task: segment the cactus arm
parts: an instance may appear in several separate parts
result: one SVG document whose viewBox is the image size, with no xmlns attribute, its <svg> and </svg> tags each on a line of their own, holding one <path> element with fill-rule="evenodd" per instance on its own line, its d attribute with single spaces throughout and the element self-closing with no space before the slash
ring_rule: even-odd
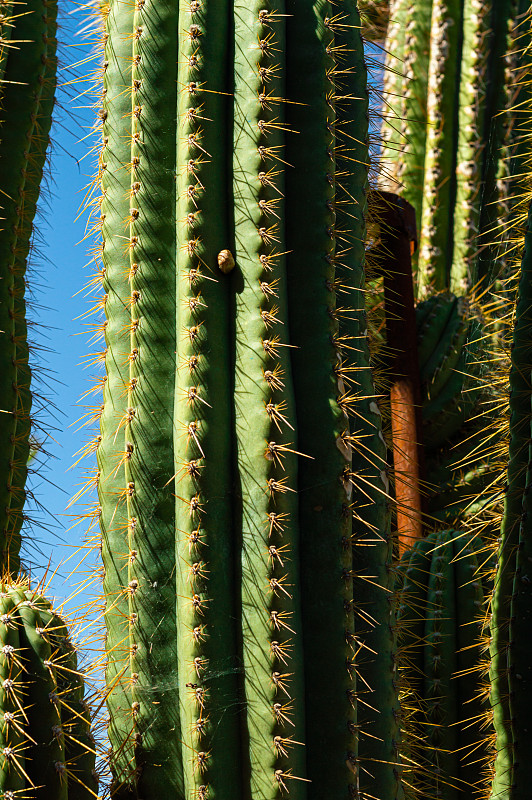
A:
<svg viewBox="0 0 532 800">
<path fill-rule="evenodd" d="M 105 361 L 106 377 L 100 421 L 100 442 L 97 449 L 99 477 L 98 489 L 100 512 L 99 518 L 102 540 L 102 557 L 104 569 L 103 590 L 106 601 L 106 685 L 110 689 L 107 700 L 110 721 L 108 733 L 112 748 L 111 763 L 115 788 L 129 777 L 133 752 L 130 736 L 133 726 L 131 714 L 131 672 L 129 662 L 129 608 L 127 590 L 127 508 L 118 499 L 126 481 L 124 464 L 117 464 L 119 451 L 124 449 L 123 425 L 127 415 L 128 399 L 123 387 L 129 382 L 129 372 L 127 331 L 131 322 L 130 300 L 131 292 L 127 276 L 128 260 L 125 244 L 125 221 L 129 214 L 130 175 L 128 168 L 131 159 L 129 138 L 131 100 L 127 89 L 130 79 L 132 48 L 130 35 L 133 28 L 133 8 L 116 0 L 111 1 L 104 15 L 105 38 L 103 78 L 102 131 L 103 146 L 100 157 L 102 258 L 101 283 L 104 294 L 106 322 L 105 341 Z"/>
<path fill-rule="evenodd" d="M 470 326 L 466 307 L 459 301 L 456 314 L 438 344 L 437 356 L 432 363 L 432 373 L 427 384 L 427 397 L 435 397 L 441 390 L 450 376 L 458 367 L 458 363 L 463 350 L 467 343 Z"/>
<path fill-rule="evenodd" d="M 422 381 L 426 380 L 436 372 L 448 353 L 451 347 L 457 332 L 462 332 L 465 326 L 467 331 L 467 322 L 464 318 L 464 305 L 462 301 L 455 297 L 449 305 L 450 314 L 447 318 L 445 326 L 440 331 L 440 336 L 433 346 L 432 351 L 425 363 L 420 376 Z"/>
<path fill-rule="evenodd" d="M 167 102 L 176 95 L 178 9 L 176 3 L 164 0 L 154 7 L 151 3 L 137 2 L 133 19 L 130 88 L 130 215 L 124 223 L 128 240 L 131 323 L 124 336 L 129 336 L 129 382 L 124 386 L 131 414 L 127 413 L 119 448 L 125 467 L 124 497 L 127 513 L 129 631 L 133 733 L 136 764 L 136 789 L 142 796 L 183 792 L 176 660 L 175 559 L 175 512 L 173 494 L 173 408 L 175 365 L 175 229 L 173 213 L 167 212 L 175 207 L 176 103 Z"/>
<path fill-rule="evenodd" d="M 226 153 L 232 145 L 224 137 L 229 118 L 227 75 L 229 5 L 226 1 L 203 2 L 194 14 L 189 0 L 181 3 L 179 40 L 177 194 L 177 321 L 178 360 L 175 403 L 176 538 L 178 649 L 182 741 L 186 797 L 202 797 L 201 792 L 221 800 L 240 796 L 240 773 L 227 767 L 239 762 L 238 671 L 236 652 L 234 543 L 231 494 L 233 486 L 231 440 L 232 414 L 229 279 L 218 267 L 217 256 L 232 245 L 228 214 L 223 211 L 227 200 L 228 174 Z M 200 697 L 192 685 L 206 691 Z"/>
<path fill-rule="evenodd" d="M 481 652 L 479 623 L 483 605 L 483 592 L 477 556 L 474 550 L 474 542 L 467 542 L 466 537 L 455 534 L 454 547 L 454 559 L 456 602 L 456 634 L 457 672 L 454 681 L 457 685 L 458 705 L 458 723 L 457 728 L 459 771 L 461 786 L 474 787 L 479 784 L 479 772 L 482 765 L 482 758 L 486 759 L 486 735 L 483 729 L 484 707 L 479 695 L 481 686 L 480 675 Z"/>
<path fill-rule="evenodd" d="M 429 758 L 433 763 L 432 779 L 434 796 L 443 791 L 448 800 L 457 796 L 456 788 L 457 768 L 456 745 L 457 731 L 456 727 L 457 709 L 456 682 L 451 679 L 456 670 L 455 631 L 456 608 L 455 602 L 454 567 L 452 563 L 452 532 L 443 532 L 435 538 L 429 577 L 425 631 L 425 670 L 424 693 L 427 711 L 426 745 L 430 752 Z"/>
<path fill-rule="evenodd" d="M 475 400 L 475 391 L 467 391 L 464 376 L 468 367 L 467 352 L 463 350 L 457 363 L 456 369 L 452 372 L 436 397 L 423 404 L 422 414 L 425 446 L 429 448 L 440 446 L 458 432 L 471 413 Z"/>
<path fill-rule="evenodd" d="M 509 627 L 511 615 L 511 601 L 514 590 L 513 583 L 516 570 L 516 554 L 519 543 L 519 532 L 523 513 L 522 502 L 526 485 L 530 428 L 530 407 L 531 403 L 530 368 L 532 361 L 532 350 L 530 332 L 532 321 L 531 271 L 532 267 L 532 216 L 529 211 L 528 227 L 525 237 L 525 248 L 522 263 L 511 355 L 510 384 L 510 434 L 506 497 L 499 544 L 496 575 L 491 606 L 491 642 L 490 646 L 491 664 L 490 672 L 491 698 L 496 736 L 496 749 L 495 772 L 491 796 L 493 800 L 508 800 L 513 782 L 514 744 L 509 703 Z"/>
<path fill-rule="evenodd" d="M 55 678 L 57 685 L 56 691 L 61 717 L 61 727 L 64 740 L 65 762 L 67 769 L 68 800 L 96 800 L 98 793 L 98 778 L 95 768 L 96 755 L 94 738 L 91 731 L 91 713 L 84 700 L 85 686 L 82 674 L 78 670 L 77 652 L 70 639 L 67 626 L 54 610 L 50 601 L 27 586 L 20 585 L 15 590 L 17 597 L 31 608 L 37 610 L 42 624 L 39 635 L 49 643 Z"/>
<path fill-rule="evenodd" d="M 484 200 L 482 185 L 484 149 L 481 145 L 483 139 L 487 89 L 486 76 L 488 53 L 487 45 L 490 41 L 489 28 L 492 11 L 490 4 L 480 3 L 475 0 L 464 0 L 462 56 L 458 105 L 458 136 L 456 166 L 456 194 L 454 199 L 453 240 L 453 252 L 450 276 L 450 288 L 456 295 L 464 295 L 476 283 L 478 242 L 481 206 Z"/>
<path fill-rule="evenodd" d="M 284 6 L 259 0 L 238 0 L 234 5 L 235 51 L 233 188 L 235 221 L 235 258 L 239 272 L 234 275 L 236 293 L 236 361 L 235 400 L 237 452 L 242 498 L 242 599 L 243 653 L 252 798 L 276 798 L 285 784 L 296 798 L 306 795 L 306 782 L 292 778 L 304 778 L 304 750 L 300 743 L 304 742 L 301 622 L 299 612 L 298 540 L 297 477 L 297 435 L 288 345 L 284 228 L 284 153 L 283 149 L 284 107 L 276 98 L 283 98 L 284 54 Z M 260 95 L 268 93 L 274 99 L 261 105 Z"/>
<path fill-rule="evenodd" d="M 19 635 L 24 667 L 25 691 L 25 699 L 28 731 L 35 743 L 28 746 L 26 768 L 30 784 L 38 788 L 35 795 L 39 800 L 68 800 L 68 790 L 67 768 L 65 756 L 65 738 L 61 723 L 61 699 L 58 692 L 57 675 L 52 656 L 52 651 L 43 621 L 35 604 L 27 600 L 24 592 L 20 590 L 12 593 L 17 602 L 16 612 L 19 622 Z"/>
<path fill-rule="evenodd" d="M 0 262 L 2 266 L 2 279 L 0 283 L 0 394 L 2 398 L 0 414 L 0 444 L 2 477 L 0 481 L 0 561 L 2 571 L 16 574 L 19 567 L 20 531 L 23 520 L 24 488 L 29 450 L 31 399 L 29 391 L 30 376 L 24 302 L 26 262 L 47 147 L 55 85 L 55 5 L 35 0 L 17 17 L 13 34 L 23 42 L 16 48 L 10 48 L 5 63 L 5 81 L 2 96 L 2 114 L 7 123 L 2 123 L 2 139 L 0 146 L 3 230 L 0 235 Z"/>
<path fill-rule="evenodd" d="M 84 699 L 85 685 L 83 677 L 78 668 L 77 652 L 70 639 L 68 628 L 64 622 L 53 609 L 50 600 L 28 588 L 24 588 L 18 597 L 24 597 L 30 607 L 37 609 L 43 627 L 41 635 L 49 642 L 54 666 L 61 716 L 61 727 L 63 732 L 68 780 L 68 800 L 96 800 L 98 793 L 98 778 L 95 768 L 96 755 L 94 738 L 91 731 L 91 716 L 89 708 Z"/>
<path fill-rule="evenodd" d="M 418 271 L 418 296 L 422 299 L 432 290 L 446 289 L 452 253 L 448 243 L 448 236 L 454 198 L 455 140 L 457 133 L 456 86 L 459 75 L 459 47 L 462 22 L 462 0 L 434 0 L 432 9 L 431 30 L 431 47 L 428 84 L 427 113 L 427 133 L 423 195 L 424 199 L 419 244 Z"/>
<path fill-rule="evenodd" d="M 26 702 L 22 689 L 20 675 L 22 671 L 20 667 L 21 649 L 19 634 L 19 626 L 16 619 L 15 603 L 8 593 L 2 591 L 0 598 L 0 668 L 1 672 L 0 683 L 0 745 L 1 749 L 0 766 L 0 791 L 4 797 L 9 797 L 9 792 L 13 792 L 15 797 L 26 789 L 26 752 L 28 743 L 24 730 L 26 719 L 24 707 Z"/>
<path fill-rule="evenodd" d="M 405 22 L 403 59 L 404 80 L 401 90 L 402 103 L 401 114 L 401 187 L 400 191 L 401 197 L 415 207 L 417 231 L 421 231 L 426 140 L 427 136 L 427 98 L 431 34 L 432 1 L 408 5 Z M 417 250 L 413 257 L 413 265 L 417 260 Z"/>
</svg>

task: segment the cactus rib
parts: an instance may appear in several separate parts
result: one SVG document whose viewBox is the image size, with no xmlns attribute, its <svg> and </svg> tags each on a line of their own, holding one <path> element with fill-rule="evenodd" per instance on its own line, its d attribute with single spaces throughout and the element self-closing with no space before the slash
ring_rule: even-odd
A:
<svg viewBox="0 0 532 800">
<path fill-rule="evenodd" d="M 232 234 L 225 208 L 229 167 L 225 154 L 230 142 L 223 134 L 230 119 L 227 78 L 227 38 L 229 30 L 229 3 L 219 1 L 215 3 L 181 3 L 180 15 L 178 97 L 177 162 L 177 284 L 176 337 L 179 354 L 176 376 L 174 454 L 176 477 L 176 535 L 178 650 L 182 742 L 184 747 L 183 767 L 186 796 L 229 798 L 240 795 L 239 777 L 226 765 L 239 762 L 239 665 L 235 656 L 237 635 L 235 620 L 233 510 L 232 506 L 231 395 L 231 373 L 229 279 L 218 267 L 218 258 L 229 258 Z"/>
</svg>

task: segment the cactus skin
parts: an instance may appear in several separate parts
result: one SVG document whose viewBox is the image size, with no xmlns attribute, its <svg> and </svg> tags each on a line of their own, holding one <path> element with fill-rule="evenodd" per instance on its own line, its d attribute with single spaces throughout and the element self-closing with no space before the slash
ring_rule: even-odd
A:
<svg viewBox="0 0 532 800">
<path fill-rule="evenodd" d="M 187 755 L 183 760 L 185 796 L 198 797 L 202 786 L 209 786 L 209 797 L 230 798 L 240 794 L 239 777 L 226 765 L 238 762 L 239 665 L 235 657 L 237 634 L 234 588 L 235 551 L 228 533 L 233 525 L 231 460 L 231 352 L 227 345 L 230 335 L 229 277 L 216 269 L 218 253 L 233 247 L 228 214 L 220 213 L 225 204 L 229 171 L 225 153 L 230 138 L 219 133 L 227 129 L 229 117 L 227 55 L 229 4 L 224 2 L 202 4 L 193 14 L 190 2 L 181 3 L 180 11 L 179 59 L 183 65 L 182 87 L 193 81 L 199 88 L 193 93 L 182 90 L 178 98 L 178 133 L 177 236 L 181 244 L 177 257 L 177 287 L 176 338 L 180 357 L 176 374 L 174 454 L 176 477 L 176 541 L 177 585 L 178 655 L 181 702 L 181 736 Z M 191 39 L 189 23 L 198 27 L 201 35 Z M 202 150 L 189 142 L 188 136 L 198 135 Z M 191 684 L 206 690 L 200 701 Z M 192 172 L 184 167 L 191 158 L 196 162 Z M 191 402 L 190 391 L 198 390 L 199 398 Z M 196 594 L 200 605 L 191 603 Z M 197 471 L 189 465 L 196 460 Z M 191 197 L 188 186 L 195 187 Z"/>
<path fill-rule="evenodd" d="M 358 55 L 352 70 L 338 76 L 336 110 L 339 145 L 336 152 L 337 172 L 347 175 L 339 181 L 340 190 L 354 200 L 353 205 L 338 203 L 336 225 L 347 245 L 336 266 L 336 274 L 344 281 L 345 290 L 339 311 L 339 336 L 344 348 L 342 356 L 348 366 L 348 354 L 356 372 L 352 374 L 341 366 L 336 370 L 339 392 L 352 391 L 356 397 L 344 442 L 351 449 L 352 495 L 351 499 L 352 519 L 351 524 L 354 620 L 356 640 L 361 646 L 357 662 L 357 704 L 358 754 L 360 765 L 359 790 L 362 796 L 403 798 L 402 769 L 399 762 L 400 718 L 396 656 L 392 516 L 386 445 L 382 431 L 382 420 L 372 376 L 364 298 L 366 217 L 368 212 L 367 187 L 367 130 L 362 134 L 360 128 L 361 112 L 368 113 L 365 62 L 359 48 L 359 19 L 355 7 L 343 7 L 342 24 L 350 27 L 340 28 L 335 34 L 336 43 Z"/>
<path fill-rule="evenodd" d="M 30 390 L 31 372 L 28 362 L 28 350 L 25 294 L 26 284 L 26 269 L 36 208 L 48 144 L 55 90 L 56 60 L 56 4 L 51 0 L 31 0 L 22 7 L 18 5 L 6 8 L 2 24 L 2 36 L 20 41 L 17 47 L 2 47 L 0 100 L 2 111 L 0 152 L 2 199 L 2 230 L 0 234 L 0 261 L 1 265 L 0 297 L 0 470 L 0 568 L 4 574 L 16 575 L 19 569 L 20 533 L 24 518 L 25 485 L 30 446 L 32 400 Z"/>
<path fill-rule="evenodd" d="M 516 639 L 528 614 L 529 594 L 523 572 L 523 559 L 527 557 L 528 494 L 530 453 L 530 413 L 531 393 L 529 375 L 532 353 L 530 332 L 532 323 L 530 287 L 530 276 L 532 264 L 532 210 L 529 214 L 520 278 L 511 356 L 510 385 L 510 437 L 507 485 L 491 611 L 491 697 L 496 735 L 496 749 L 495 772 L 491 793 L 492 800 L 505 800 L 519 796 L 526 791 L 528 765 L 525 755 L 519 757 L 516 751 L 525 752 L 529 738 L 522 717 L 528 707 L 527 691 L 529 671 L 523 647 L 526 641 Z"/>
<path fill-rule="evenodd" d="M 484 710 L 478 696 L 482 687 L 479 671 L 481 656 L 478 625 L 483 603 L 483 594 L 476 551 L 479 543 L 454 530 L 433 533 L 417 543 L 403 558 L 399 566 L 399 576 L 403 576 L 399 591 L 400 602 L 398 618 L 403 681 L 410 691 L 406 701 L 410 709 L 410 723 L 414 739 L 404 741 L 403 751 L 420 764 L 421 770 L 412 778 L 418 789 L 432 796 L 448 799 L 459 797 L 463 792 L 472 798 L 477 790 L 483 763 L 488 758 L 483 727 Z"/>
<path fill-rule="evenodd" d="M 292 355 L 296 407 L 306 411 L 298 414 L 298 450 L 313 458 L 299 461 L 299 497 L 303 630 L 305 659 L 306 753 L 311 796 L 340 795 L 357 790 L 359 774 L 357 767 L 357 723 L 355 701 L 353 589 L 352 579 L 350 449 L 344 438 L 349 422 L 338 401 L 346 389 L 340 378 L 340 364 L 347 366 L 346 353 L 339 348 L 337 306 L 344 298 L 334 292 L 334 281 L 342 282 L 339 252 L 356 246 L 361 233 L 353 229 L 353 219 L 341 221 L 341 201 L 355 189 L 358 198 L 366 183 L 367 152 L 359 154 L 359 169 L 351 178 L 352 163 L 340 160 L 352 158 L 353 142 L 360 141 L 364 150 L 367 124 L 360 37 L 351 26 L 360 24 L 352 3 L 342 4 L 342 25 L 335 31 L 335 11 L 328 2 L 309 4 L 293 1 L 286 6 L 292 17 L 288 27 L 287 41 L 297 40 L 302 47 L 288 49 L 287 96 L 302 105 L 289 106 L 288 117 L 292 129 L 306 134 L 287 137 L 287 161 L 295 166 L 287 172 L 287 250 L 287 265 L 290 332 L 295 346 Z M 361 253 L 354 251 L 348 254 L 354 268 L 348 278 L 355 291 L 363 275 Z M 342 70 L 346 62 L 352 64 L 359 91 L 343 87 Z M 329 731 L 326 747 L 318 732 L 326 726 Z M 316 360 L 314 369 L 308 370 L 308 353 Z M 297 199 L 302 195 L 312 199 L 303 206 Z M 318 432 L 312 418 L 325 422 Z M 321 621 L 326 617 L 331 620 L 324 631 Z M 342 230 L 343 242 L 336 235 L 336 229 Z M 342 184 L 342 173 L 351 184 Z"/>
<path fill-rule="evenodd" d="M 94 743 L 90 734 L 90 718 L 82 699 L 84 691 L 83 680 L 77 669 L 75 651 L 69 641 L 67 628 L 52 609 L 49 602 L 22 582 L 1 585 L 0 600 L 1 682 L 0 703 L 4 720 L 2 727 L 3 760 L 0 770 L 0 787 L 4 798 L 21 795 L 30 800 L 86 800 L 97 797 L 98 784 L 95 768 Z M 73 723 L 72 713 L 79 714 L 79 718 Z M 68 652 L 68 668 L 64 660 Z"/>
<path fill-rule="evenodd" d="M 102 466 L 106 468 L 99 481 L 99 497 L 102 510 L 102 548 L 105 572 L 111 655 L 108 671 L 114 782 L 112 790 L 118 798 L 130 796 L 133 771 L 136 775 L 137 791 L 179 792 L 182 782 L 179 754 L 179 710 L 175 658 L 176 638 L 175 605 L 174 501 L 169 486 L 173 478 L 173 409 L 175 357 L 175 222 L 166 210 L 175 207 L 174 169 L 176 148 L 175 129 L 176 104 L 168 104 L 168 97 L 175 97 L 175 80 L 167 66 L 177 61 L 177 10 L 174 3 L 161 3 L 156 12 L 139 2 L 132 15 L 129 5 L 113 2 L 105 17 L 109 58 L 105 76 L 106 97 L 103 112 L 103 199 L 104 288 L 108 296 L 105 357 L 108 373 L 101 419 Z M 114 167 L 113 176 L 107 176 L 108 166 Z"/>
<path fill-rule="evenodd" d="M 126 166 L 131 160 L 130 145 L 127 135 L 127 124 L 131 98 L 124 88 L 129 81 L 131 43 L 127 37 L 133 26 L 133 8 L 113 1 L 105 10 L 105 33 L 103 76 L 104 97 L 101 111 L 103 145 L 100 157 L 100 167 L 102 196 L 100 206 L 102 242 L 102 266 L 96 277 L 102 286 L 106 317 L 105 340 L 105 380 L 102 406 L 98 409 L 101 439 L 97 442 L 99 521 L 102 539 L 102 557 L 104 569 L 103 589 L 106 606 L 106 685 L 112 689 L 108 697 L 110 723 L 108 733 L 113 749 L 113 774 L 118 785 L 128 777 L 133 753 L 129 739 L 133 724 L 131 717 L 131 671 L 129 661 L 129 617 L 127 587 L 127 566 L 123 558 L 114 560 L 113 552 L 126 554 L 125 532 L 128 526 L 127 510 L 123 503 L 117 506 L 117 498 L 126 484 L 125 464 L 117 465 L 117 428 L 126 415 L 129 402 L 123 386 L 129 382 L 128 345 L 123 333 L 131 325 L 130 289 L 124 254 L 123 222 L 129 214 L 130 177 Z"/>
</svg>

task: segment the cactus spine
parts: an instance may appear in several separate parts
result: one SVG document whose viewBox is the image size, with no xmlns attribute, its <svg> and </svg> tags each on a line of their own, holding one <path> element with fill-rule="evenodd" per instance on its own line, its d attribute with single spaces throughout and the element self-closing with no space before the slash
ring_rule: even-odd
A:
<svg viewBox="0 0 532 800">
<path fill-rule="evenodd" d="M 33 224 L 48 144 L 56 82 L 56 4 L 50 0 L 31 0 L 25 4 L 6 4 L 0 24 L 0 104 L 1 122 L 0 165 L 2 224 L 0 235 L 1 278 L 0 283 L 0 450 L 0 562 L 2 573 L 16 575 L 19 567 L 20 533 L 24 518 L 25 487 L 30 446 L 32 397 L 30 391 L 31 372 L 28 360 L 29 349 L 28 345 L 25 296 L 27 260 L 30 252 Z M 9 39 L 15 40 L 11 47 Z"/>
</svg>

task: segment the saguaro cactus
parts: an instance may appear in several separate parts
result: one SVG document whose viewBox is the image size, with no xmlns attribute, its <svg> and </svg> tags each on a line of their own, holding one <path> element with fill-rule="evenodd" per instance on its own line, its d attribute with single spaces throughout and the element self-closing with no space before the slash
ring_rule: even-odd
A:
<svg viewBox="0 0 532 800">
<path fill-rule="evenodd" d="M 105 573 L 112 792 L 115 797 L 227 798 L 344 797 L 399 783 L 392 682 L 372 685 L 371 657 L 359 665 L 366 690 L 386 693 L 386 711 L 372 697 L 367 722 L 357 719 L 356 653 L 362 645 L 354 614 L 370 628 L 393 679 L 388 591 L 392 575 L 385 447 L 369 369 L 364 306 L 364 218 L 368 164 L 366 75 L 356 3 L 290 0 L 280 4 L 197 0 L 171 4 L 137 0 L 135 8 L 113 0 L 103 8 L 104 40 L 101 177 L 102 264 L 97 277 L 103 288 L 106 378 L 97 439 L 99 507 Z M 366 519 L 368 477 L 379 480 L 377 503 Z M 370 624 L 366 606 L 379 596 L 384 615 Z M 368 733 L 360 769 L 357 750 L 360 731 Z M 364 429 L 348 420 L 363 408 Z M 375 437 L 378 462 L 365 441 Z"/>
<path fill-rule="evenodd" d="M 35 214 L 48 144 L 56 81 L 56 3 L 52 0 L 29 0 L 23 3 L 4 3 L 0 25 L 0 204 L 2 221 L 0 237 L 0 570 L 16 575 L 19 567 L 20 531 L 24 518 L 25 487 L 30 446 L 32 400 L 30 390 L 31 372 L 29 367 L 25 293 L 26 287 L 26 271 Z"/>
</svg>

